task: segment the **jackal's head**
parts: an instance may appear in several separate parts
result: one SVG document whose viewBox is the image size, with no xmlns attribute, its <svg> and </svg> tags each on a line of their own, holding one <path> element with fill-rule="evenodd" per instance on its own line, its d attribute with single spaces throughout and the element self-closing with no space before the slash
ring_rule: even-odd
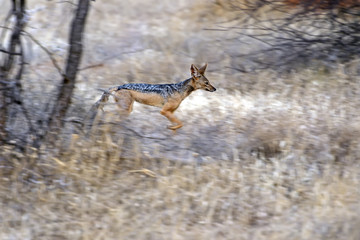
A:
<svg viewBox="0 0 360 240">
<path fill-rule="evenodd" d="M 207 67 L 207 64 L 198 69 L 193 63 L 190 68 L 195 90 L 196 89 L 203 89 L 207 91 L 213 92 L 216 91 L 216 88 L 211 85 L 209 81 L 205 76 L 204 74 Z"/>
</svg>

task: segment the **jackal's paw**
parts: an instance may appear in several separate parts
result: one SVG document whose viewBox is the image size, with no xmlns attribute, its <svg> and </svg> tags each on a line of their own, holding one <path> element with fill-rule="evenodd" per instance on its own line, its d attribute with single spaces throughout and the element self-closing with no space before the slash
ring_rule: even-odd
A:
<svg viewBox="0 0 360 240">
<path fill-rule="evenodd" d="M 184 125 L 179 124 L 181 125 L 169 126 L 168 125 L 168 129 L 172 130 L 176 130 L 182 127 Z"/>
</svg>

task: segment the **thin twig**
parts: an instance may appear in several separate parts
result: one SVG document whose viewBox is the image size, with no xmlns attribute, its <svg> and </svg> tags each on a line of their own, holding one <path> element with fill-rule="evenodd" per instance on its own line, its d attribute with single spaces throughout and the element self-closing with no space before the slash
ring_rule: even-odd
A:
<svg viewBox="0 0 360 240">
<path fill-rule="evenodd" d="M 78 71 L 81 71 L 86 70 L 91 68 L 102 67 L 105 65 L 103 63 L 99 63 L 97 64 L 89 65 L 78 69 Z"/>
<path fill-rule="evenodd" d="M 54 66 L 57 70 L 60 75 L 60 76 L 64 77 L 64 75 L 61 69 L 61 68 L 56 60 L 53 55 L 54 55 L 51 51 L 47 49 L 44 45 L 40 43 L 41 42 L 34 37 L 34 36 L 29 33 L 25 31 L 23 31 L 26 35 L 27 36 L 36 44 L 48 55 L 52 62 Z"/>
<path fill-rule="evenodd" d="M 8 51 L 1 48 L 0 47 L 0 52 L 6 53 L 12 55 L 21 55 L 21 53 L 13 52 Z"/>
</svg>

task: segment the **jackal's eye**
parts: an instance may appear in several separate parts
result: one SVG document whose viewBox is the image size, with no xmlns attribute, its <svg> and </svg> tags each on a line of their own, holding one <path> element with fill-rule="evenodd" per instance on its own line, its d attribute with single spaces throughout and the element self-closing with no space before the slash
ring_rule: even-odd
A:
<svg viewBox="0 0 360 240">
<path fill-rule="evenodd" d="M 205 84 L 209 84 L 209 81 L 204 81 Z"/>
</svg>

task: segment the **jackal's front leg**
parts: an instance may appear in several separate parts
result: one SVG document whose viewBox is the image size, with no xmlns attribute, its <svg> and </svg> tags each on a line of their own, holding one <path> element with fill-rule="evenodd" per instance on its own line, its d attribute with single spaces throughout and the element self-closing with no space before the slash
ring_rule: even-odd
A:
<svg viewBox="0 0 360 240">
<path fill-rule="evenodd" d="M 168 126 L 168 128 L 175 131 L 177 129 L 181 128 L 183 126 L 182 122 L 178 119 L 177 119 L 173 113 L 174 112 L 169 110 L 163 109 L 162 108 L 161 114 L 168 118 L 168 120 L 175 124 L 176 125 L 170 126 Z"/>
</svg>

